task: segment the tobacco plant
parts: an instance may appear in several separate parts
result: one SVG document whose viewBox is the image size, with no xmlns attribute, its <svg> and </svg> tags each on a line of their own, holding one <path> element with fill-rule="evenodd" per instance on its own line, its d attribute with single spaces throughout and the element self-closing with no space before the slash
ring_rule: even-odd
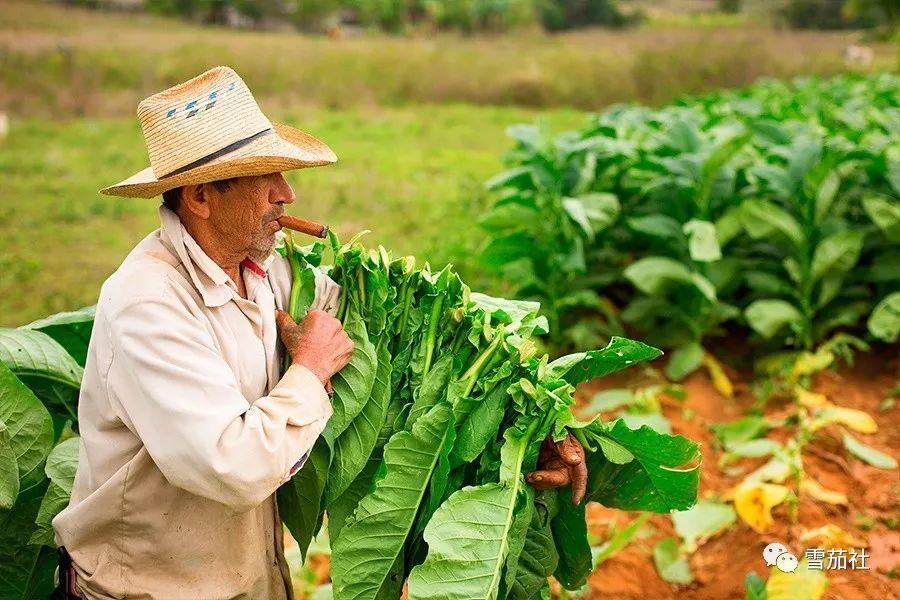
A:
<svg viewBox="0 0 900 600">
<path fill-rule="evenodd" d="M 336 599 L 398 598 L 406 580 L 410 598 L 536 598 L 548 592 L 548 577 L 554 575 L 567 589 L 582 586 L 592 566 L 583 505 L 573 506 L 568 489 L 535 492 L 522 476 L 536 467 L 540 444 L 548 435 L 558 440 L 571 431 L 587 450 L 590 479 L 586 499 L 622 509 L 663 512 L 689 506 L 694 502 L 699 471 L 697 445 L 682 437 L 661 435 L 648 427 L 629 429 L 624 422 L 578 421 L 570 411 L 575 385 L 660 355 L 652 346 L 616 337 L 604 349 L 568 355 L 553 361 L 537 355 L 534 337 L 548 331 L 536 302 L 506 300 L 471 292 L 448 266 L 435 272 L 426 265 L 417 270 L 411 257 L 394 259 L 382 248 L 367 250 L 356 241 L 340 247 L 335 241 L 331 276 L 342 285 L 339 315 L 356 346 L 349 365 L 334 378 L 334 414 L 307 464 L 278 494 L 282 516 L 303 550 L 326 520 L 332 547 L 332 586 Z M 318 265 L 322 246 L 301 250 L 286 246 L 285 252 Z M 291 311 L 302 315 L 303 306 L 294 305 Z M 302 284 L 302 270 L 294 279 Z"/>
<path fill-rule="evenodd" d="M 563 133 L 554 140 L 542 135 L 540 145 L 525 143 L 522 127 L 513 129 L 517 147 L 507 156 L 510 169 L 489 183 L 502 194 L 489 216 L 526 194 L 529 205 L 541 208 L 528 219 L 507 219 L 500 235 L 494 228 L 484 253 L 490 259 L 501 240 L 522 240 L 520 245 L 507 245 L 503 254 L 501 274 L 512 281 L 521 298 L 539 297 L 534 273 L 548 271 L 543 280 L 552 282 L 553 268 L 519 269 L 518 265 L 576 265 L 577 276 L 566 279 L 567 297 L 604 297 L 603 319 L 612 314 L 641 331 L 650 343 L 674 349 L 667 373 L 676 380 L 702 365 L 718 368 L 709 350 L 716 350 L 722 337 L 745 328 L 768 346 L 811 349 L 837 331 L 865 336 L 864 324 L 873 337 L 891 341 L 900 333 L 900 256 L 898 248 L 900 177 L 900 78 L 891 74 L 838 77 L 830 80 L 800 79 L 790 83 L 765 81 L 743 90 L 687 99 L 660 110 L 619 106 L 598 115 L 584 131 Z M 574 217 L 566 211 L 567 198 L 610 193 L 618 200 L 616 216 L 591 235 L 571 226 Z M 569 303 L 547 302 L 544 313 L 564 328 L 573 324 Z M 539 219 L 541 231 L 566 232 L 555 237 L 529 234 Z M 591 261 L 564 261 L 571 255 L 603 258 Z M 576 312 L 580 320 L 592 319 L 584 304 Z M 568 332 L 556 335 L 557 346 L 564 347 Z"/>
</svg>

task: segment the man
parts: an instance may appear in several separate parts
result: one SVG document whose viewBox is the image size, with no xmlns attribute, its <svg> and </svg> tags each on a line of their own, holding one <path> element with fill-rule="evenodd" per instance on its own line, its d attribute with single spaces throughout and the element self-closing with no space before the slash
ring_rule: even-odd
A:
<svg viewBox="0 0 900 600">
<path fill-rule="evenodd" d="M 336 156 L 322 141 L 293 128 L 268 122 L 242 80 L 230 68 L 218 67 L 142 101 L 137 110 L 152 166 L 102 193 L 149 198 L 162 194 L 161 227 L 138 244 L 101 288 L 79 402 L 80 454 L 70 505 L 53 520 L 57 543 L 62 547 L 59 597 L 158 599 L 279 599 L 293 596 L 282 546 L 282 527 L 273 493 L 301 466 L 330 415 L 329 379 L 346 364 L 354 347 L 334 315 L 340 290 L 335 282 L 318 272 L 314 307 L 298 326 L 282 309 L 288 305 L 291 281 L 288 263 L 273 250 L 284 206 L 296 199 L 282 171 L 334 163 Z M 545 487 L 568 484 L 563 463 L 544 460 L 545 475 L 531 474 L 532 484 Z M 290 356 L 291 366 L 280 375 L 283 351 Z"/>
</svg>

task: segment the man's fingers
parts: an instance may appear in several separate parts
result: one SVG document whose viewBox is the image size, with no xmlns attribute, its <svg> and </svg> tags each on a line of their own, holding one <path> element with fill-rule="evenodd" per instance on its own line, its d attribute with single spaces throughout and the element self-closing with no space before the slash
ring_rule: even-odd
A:
<svg viewBox="0 0 900 600">
<path fill-rule="evenodd" d="M 290 315 L 286 312 L 280 309 L 276 309 L 276 323 L 280 328 L 285 321 L 286 318 L 290 318 Z"/>
<path fill-rule="evenodd" d="M 567 433 L 566 437 L 555 445 L 560 457 L 566 464 L 574 466 L 584 462 L 584 454 L 583 449 L 578 441 L 571 433 Z"/>
<path fill-rule="evenodd" d="M 588 479 L 588 473 L 586 464 L 583 460 L 576 465 L 570 467 L 570 473 L 572 492 L 572 503 L 577 506 L 581 503 L 585 495 Z"/>
<path fill-rule="evenodd" d="M 562 487 L 570 483 L 570 478 L 568 470 L 564 468 L 554 470 L 541 470 L 535 471 L 526 475 L 526 481 L 537 489 L 541 490 Z"/>
<path fill-rule="evenodd" d="M 333 393 L 333 388 L 330 380 L 326 381 L 325 386 L 324 385 L 325 390 L 329 395 Z"/>
</svg>

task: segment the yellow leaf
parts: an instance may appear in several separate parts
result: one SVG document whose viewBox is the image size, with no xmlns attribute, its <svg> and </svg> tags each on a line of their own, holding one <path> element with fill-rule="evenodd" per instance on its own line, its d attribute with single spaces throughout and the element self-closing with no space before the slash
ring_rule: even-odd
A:
<svg viewBox="0 0 900 600">
<path fill-rule="evenodd" d="M 835 358 L 833 353 L 828 350 L 820 348 L 816 353 L 804 352 L 799 355 L 792 369 L 791 374 L 794 380 L 802 376 L 814 374 L 827 368 L 832 364 Z"/>
<path fill-rule="evenodd" d="M 734 493 L 734 505 L 737 513 L 751 528 L 760 533 L 767 531 L 774 523 L 771 513 L 771 509 L 780 504 L 786 499 L 789 492 L 788 488 L 782 485 L 757 482 L 745 482 L 737 487 Z"/>
<path fill-rule="evenodd" d="M 805 477 L 800 484 L 800 490 L 807 493 L 815 499 L 833 505 L 841 504 L 845 505 L 849 503 L 846 495 L 840 492 L 823 487 L 819 482 L 811 478 Z"/>
<path fill-rule="evenodd" d="M 743 482 L 755 482 L 759 483 L 766 482 L 782 483 L 790 476 L 790 466 L 785 462 L 778 458 L 771 458 L 769 461 L 746 476 Z"/>
<path fill-rule="evenodd" d="M 858 432 L 868 434 L 877 432 L 878 428 L 877 424 L 873 418 L 868 414 L 860 410 L 836 406 L 832 405 L 816 411 L 809 427 L 811 431 L 815 431 L 825 426 L 836 423 L 844 425 Z"/>
<path fill-rule="evenodd" d="M 833 405 L 824 394 L 814 392 L 807 390 L 800 386 L 795 386 L 794 392 L 796 400 L 803 406 L 810 409 L 824 408 Z"/>
<path fill-rule="evenodd" d="M 715 389 L 724 396 L 732 399 L 734 392 L 733 384 L 725 372 L 722 366 L 717 359 L 707 352 L 702 360 L 708 371 L 712 382 Z"/>
<path fill-rule="evenodd" d="M 824 571 L 808 569 L 807 560 L 803 559 L 794 572 L 785 573 L 773 567 L 766 585 L 766 594 L 767 600 L 820 600 L 825 593 L 828 583 Z"/>
<path fill-rule="evenodd" d="M 824 526 L 806 531 L 801 534 L 801 542 L 805 544 L 826 549 L 841 548 L 857 548 L 868 547 L 868 543 L 864 540 L 856 537 L 834 524 L 826 524 Z"/>
</svg>

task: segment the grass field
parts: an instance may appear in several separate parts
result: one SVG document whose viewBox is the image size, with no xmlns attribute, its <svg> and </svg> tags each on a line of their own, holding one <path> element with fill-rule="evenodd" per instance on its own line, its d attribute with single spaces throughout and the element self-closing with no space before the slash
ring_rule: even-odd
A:
<svg viewBox="0 0 900 600">
<path fill-rule="evenodd" d="M 339 154 L 339 164 L 290 175 L 299 199 L 291 212 L 330 222 L 344 236 L 370 228 L 372 241 L 437 264 L 453 261 L 471 284 L 490 290 L 494 286 L 472 259 L 483 236 L 474 222 L 486 201 L 480 184 L 501 168 L 500 155 L 510 145 L 503 132 L 508 125 L 541 116 L 555 130 L 582 125 L 586 109 L 597 109 L 616 101 L 662 102 L 680 94 L 741 85 L 764 75 L 782 76 L 843 71 L 843 47 L 858 37 L 855 33 L 797 33 L 750 25 L 739 28 L 724 24 L 681 26 L 658 20 L 641 29 L 622 31 L 591 30 L 553 36 L 527 31 L 505 36 L 410 38 L 365 35 L 339 40 L 286 33 L 265 33 L 201 27 L 163 18 L 73 9 L 45 2 L 6 0 L 0 4 L 0 110 L 11 114 L 11 130 L 0 149 L 0 325 L 11 325 L 94 302 L 99 285 L 140 238 L 157 226 L 156 202 L 99 197 L 96 190 L 146 166 L 146 156 L 133 112 L 139 99 L 219 63 L 234 66 L 247 80 L 266 112 L 324 138 Z M 890 64 L 897 59 L 887 46 L 875 48 L 878 65 Z"/>
<path fill-rule="evenodd" d="M 438 264 L 453 261 L 472 282 L 490 286 L 472 262 L 482 234 L 474 223 L 487 201 L 481 191 L 482 182 L 501 168 L 500 157 L 509 144 L 503 130 L 510 124 L 535 119 L 535 113 L 526 109 L 449 105 L 386 109 L 277 111 L 270 117 L 298 126 L 326 140 L 340 157 L 336 165 L 293 172 L 288 175 L 298 198 L 288 212 L 328 222 L 345 238 L 367 228 L 371 242 L 383 243 L 397 253 L 410 253 Z M 14 120 L 9 137 L 0 143 L 0 326 L 21 324 L 41 316 L 95 302 L 100 284 L 118 265 L 133 245 L 158 225 L 157 200 L 110 198 L 96 191 L 146 166 L 146 157 L 136 119 L 122 118 L 51 122 L 40 119 Z M 552 110 L 541 115 L 554 130 L 582 125 L 585 115 L 575 110 Z"/>
<path fill-rule="evenodd" d="M 800 74 L 830 74 L 848 69 L 842 60 L 845 47 L 861 37 L 857 32 L 799 32 L 775 29 L 751 21 L 691 18 L 653 20 L 644 27 L 622 31 L 588 30 L 556 35 L 524 30 L 503 36 L 461 36 L 449 34 L 407 38 L 364 34 L 337 40 L 286 33 L 239 31 L 188 25 L 179 21 L 149 16 L 100 13 L 39 2 L 4 0 L 0 5 L 0 104 L 13 112 L 47 117 L 131 115 L 139 99 L 217 64 L 229 64 L 243 74 L 259 97 L 288 108 L 311 104 L 331 108 L 444 102 L 542 107 L 569 106 L 593 110 L 615 102 L 630 100 L 659 104 L 679 95 L 747 84 L 761 76 L 789 77 Z M 876 46 L 877 67 L 897 68 L 895 48 Z"/>
</svg>

